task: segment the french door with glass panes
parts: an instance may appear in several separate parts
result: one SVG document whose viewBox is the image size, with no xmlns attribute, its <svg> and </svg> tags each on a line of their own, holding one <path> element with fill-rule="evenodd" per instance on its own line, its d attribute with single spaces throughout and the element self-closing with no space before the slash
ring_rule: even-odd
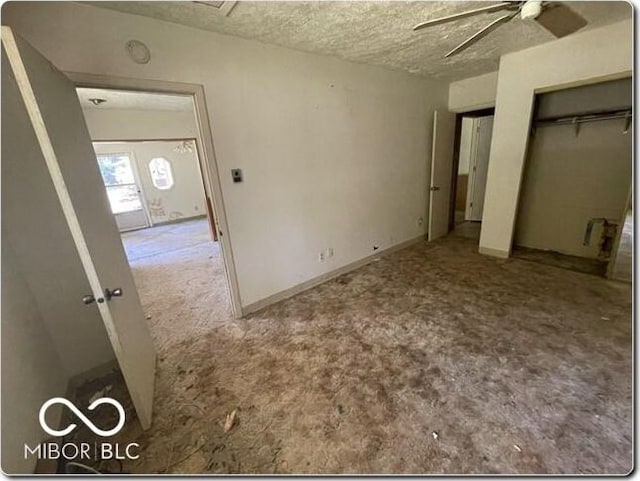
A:
<svg viewBox="0 0 640 481">
<path fill-rule="evenodd" d="M 97 154 L 97 160 L 109 200 L 112 213 L 113 213 L 120 232 L 149 226 L 148 218 L 145 211 L 143 203 L 144 202 L 134 169 L 134 164 L 130 154 L 126 153 L 116 154 Z"/>
</svg>

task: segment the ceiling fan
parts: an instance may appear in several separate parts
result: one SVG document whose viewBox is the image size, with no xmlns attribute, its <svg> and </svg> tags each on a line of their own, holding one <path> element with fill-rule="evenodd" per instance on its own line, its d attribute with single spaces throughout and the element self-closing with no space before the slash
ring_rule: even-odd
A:
<svg viewBox="0 0 640 481">
<path fill-rule="evenodd" d="M 509 12 L 496 19 L 447 53 L 444 57 L 449 57 L 464 50 L 474 43 L 487 35 L 501 25 L 519 16 L 523 20 L 534 20 L 555 36 L 559 38 L 573 33 L 586 25 L 587 21 L 564 3 L 533 0 L 525 1 L 507 1 L 423 22 L 413 27 L 414 32 L 430 27 L 477 15 L 502 11 Z"/>
</svg>

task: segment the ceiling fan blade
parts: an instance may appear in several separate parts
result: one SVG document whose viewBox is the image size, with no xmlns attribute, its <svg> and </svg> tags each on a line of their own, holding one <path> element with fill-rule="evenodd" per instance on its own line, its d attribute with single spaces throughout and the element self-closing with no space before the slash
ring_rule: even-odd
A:
<svg viewBox="0 0 640 481">
<path fill-rule="evenodd" d="M 539 16 L 534 20 L 537 22 L 552 34 L 559 38 L 563 37 L 575 32 L 587 25 L 587 21 L 581 16 L 566 5 L 558 3 L 553 3 L 545 6 Z"/>
<path fill-rule="evenodd" d="M 432 26 L 438 25 L 452 21 L 484 13 L 489 13 L 504 10 L 511 10 L 518 9 L 520 5 L 520 2 L 502 2 L 497 4 L 496 4 L 471 10 L 420 23 L 413 27 L 414 31 L 420 30 Z"/>
<path fill-rule="evenodd" d="M 514 13 L 505 15 L 495 20 L 485 27 L 470 37 L 450 51 L 444 57 L 447 58 L 464 50 L 477 41 L 484 37 L 488 34 L 494 30 L 499 26 L 507 22 L 517 16 L 519 12 Z"/>
</svg>

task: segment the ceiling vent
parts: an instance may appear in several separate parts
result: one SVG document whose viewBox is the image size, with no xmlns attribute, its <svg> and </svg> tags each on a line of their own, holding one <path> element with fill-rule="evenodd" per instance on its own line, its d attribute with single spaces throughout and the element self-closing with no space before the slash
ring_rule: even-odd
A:
<svg viewBox="0 0 640 481">
<path fill-rule="evenodd" d="M 210 7 L 220 14 L 224 16 L 228 16 L 231 12 L 237 2 L 238 1 L 226 1 L 194 1 L 193 3 L 205 6 Z"/>
</svg>

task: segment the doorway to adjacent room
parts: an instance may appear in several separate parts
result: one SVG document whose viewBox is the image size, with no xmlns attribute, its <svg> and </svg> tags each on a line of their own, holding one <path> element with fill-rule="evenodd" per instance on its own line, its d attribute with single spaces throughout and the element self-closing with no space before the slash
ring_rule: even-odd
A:
<svg viewBox="0 0 640 481">
<path fill-rule="evenodd" d="M 454 235 L 475 239 L 479 241 L 482 218 L 493 127 L 494 109 L 490 108 L 477 111 L 458 114 L 456 122 L 456 135 L 452 181 L 452 199 L 450 211 L 450 229 Z"/>
<path fill-rule="evenodd" d="M 115 218 L 154 341 L 159 352 L 166 352 L 187 339 L 209 332 L 219 322 L 233 317 L 222 252 L 200 157 L 201 145 L 192 97 L 185 95 L 93 88 L 77 88 L 78 94 L 112 211 Z"/>
</svg>

